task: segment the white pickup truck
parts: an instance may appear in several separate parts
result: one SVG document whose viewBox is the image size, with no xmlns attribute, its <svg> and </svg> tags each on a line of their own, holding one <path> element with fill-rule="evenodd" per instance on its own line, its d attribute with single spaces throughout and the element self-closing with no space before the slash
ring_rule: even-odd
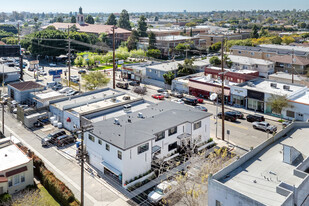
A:
<svg viewBox="0 0 309 206">
<path fill-rule="evenodd" d="M 277 127 L 275 126 L 273 126 L 266 122 L 253 122 L 252 125 L 253 123 L 253 128 L 255 129 L 259 129 L 269 133 L 273 133 L 277 131 Z"/>
<path fill-rule="evenodd" d="M 153 191 L 148 194 L 148 199 L 151 203 L 155 204 L 160 202 L 162 199 L 167 197 L 177 189 L 177 186 L 179 184 L 175 181 L 163 181 L 163 182 L 157 185 Z"/>
</svg>

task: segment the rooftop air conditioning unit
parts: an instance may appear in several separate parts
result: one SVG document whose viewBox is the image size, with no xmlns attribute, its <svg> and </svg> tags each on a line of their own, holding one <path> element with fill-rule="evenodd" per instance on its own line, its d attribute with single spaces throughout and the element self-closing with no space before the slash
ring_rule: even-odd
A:
<svg viewBox="0 0 309 206">
<path fill-rule="evenodd" d="M 277 84 L 275 83 L 270 83 L 270 86 L 273 88 L 277 88 Z"/>
<path fill-rule="evenodd" d="M 288 85 L 283 85 L 283 89 L 289 91 L 290 90 L 290 86 Z"/>
<path fill-rule="evenodd" d="M 143 114 L 140 112 L 138 112 L 138 118 L 144 118 Z"/>
</svg>

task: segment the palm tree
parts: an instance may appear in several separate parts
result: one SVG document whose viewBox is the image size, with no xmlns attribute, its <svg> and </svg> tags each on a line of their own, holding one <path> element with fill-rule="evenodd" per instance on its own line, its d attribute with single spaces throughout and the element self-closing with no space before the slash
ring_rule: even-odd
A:
<svg viewBox="0 0 309 206">
<path fill-rule="evenodd" d="M 291 108 L 293 107 L 289 102 L 286 95 L 285 96 L 281 96 L 275 95 L 272 94 L 270 98 L 269 98 L 267 103 L 271 106 L 273 112 L 279 114 L 282 120 L 282 112 L 283 108 L 289 107 Z"/>
</svg>

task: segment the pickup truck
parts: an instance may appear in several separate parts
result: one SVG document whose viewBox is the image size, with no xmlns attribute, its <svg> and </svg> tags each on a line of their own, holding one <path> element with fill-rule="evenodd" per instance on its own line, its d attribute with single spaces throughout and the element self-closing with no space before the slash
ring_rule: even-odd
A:
<svg viewBox="0 0 309 206">
<path fill-rule="evenodd" d="M 164 181 L 157 185 L 153 191 L 148 194 L 148 199 L 152 204 L 156 204 L 160 202 L 162 199 L 167 197 L 176 190 L 178 185 L 176 181 L 172 181 L 170 182 L 168 181 Z"/>
<path fill-rule="evenodd" d="M 275 126 L 273 126 L 266 122 L 253 122 L 252 125 L 253 123 L 253 128 L 255 129 L 259 129 L 264 131 L 268 133 L 273 133 L 277 131 L 277 127 Z"/>
</svg>

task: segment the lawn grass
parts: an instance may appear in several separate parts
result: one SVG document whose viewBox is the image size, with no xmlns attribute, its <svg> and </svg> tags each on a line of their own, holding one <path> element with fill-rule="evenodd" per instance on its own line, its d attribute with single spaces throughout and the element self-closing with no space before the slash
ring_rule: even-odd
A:
<svg viewBox="0 0 309 206">
<path fill-rule="evenodd" d="M 40 191 L 39 193 L 42 198 L 41 197 L 37 203 L 37 205 L 52 206 L 60 206 L 60 205 L 48 192 L 44 187 L 43 185 L 39 184 L 37 186 Z"/>
<path fill-rule="evenodd" d="M 89 69 L 89 71 L 96 71 L 101 70 L 112 69 L 113 67 L 112 63 L 111 65 L 100 66 L 95 68 Z M 129 64 L 138 63 L 140 62 L 124 62 L 124 64 Z M 123 64 L 118 64 L 118 68 L 120 68 L 122 65 Z"/>
</svg>

